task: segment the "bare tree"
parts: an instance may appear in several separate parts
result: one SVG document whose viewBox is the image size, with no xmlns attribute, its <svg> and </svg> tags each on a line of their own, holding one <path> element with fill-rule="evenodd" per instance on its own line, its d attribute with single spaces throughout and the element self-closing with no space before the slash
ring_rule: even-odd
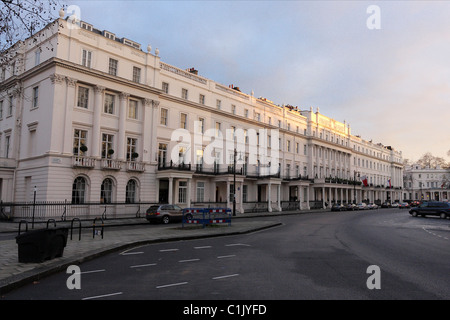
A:
<svg viewBox="0 0 450 320">
<path fill-rule="evenodd" d="M 34 43 L 40 42 L 38 36 L 35 36 L 35 33 L 43 28 L 48 24 L 54 22 L 58 16 L 58 12 L 61 7 L 60 0 L 0 0 L 0 68 L 8 65 L 14 54 L 11 50 L 15 43 L 32 37 Z"/>
<path fill-rule="evenodd" d="M 435 167 L 440 166 L 441 168 L 445 168 L 449 166 L 449 165 L 445 160 L 444 158 L 440 157 L 433 156 L 430 152 L 427 152 L 416 162 L 423 167 L 437 168 Z"/>
</svg>

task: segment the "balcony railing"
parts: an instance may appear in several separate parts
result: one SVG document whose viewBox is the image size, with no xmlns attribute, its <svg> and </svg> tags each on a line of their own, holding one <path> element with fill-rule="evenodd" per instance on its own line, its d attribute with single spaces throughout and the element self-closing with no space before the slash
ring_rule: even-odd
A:
<svg viewBox="0 0 450 320">
<path fill-rule="evenodd" d="M 72 165 L 75 167 L 94 168 L 95 166 L 95 158 L 91 157 L 81 156 L 73 156 L 72 159 Z"/>
<path fill-rule="evenodd" d="M 107 170 L 120 170 L 122 166 L 122 162 L 118 160 L 112 159 L 102 159 L 101 162 L 101 168 Z"/>
<path fill-rule="evenodd" d="M 159 163 L 158 166 L 158 170 L 168 170 L 172 169 L 182 171 L 190 171 L 191 169 L 191 164 L 179 163 L 175 163 L 172 161 L 168 162 L 170 163 Z"/>
<path fill-rule="evenodd" d="M 136 161 L 127 161 L 126 166 L 127 171 L 140 172 L 144 172 L 145 170 L 145 163 Z"/>
</svg>

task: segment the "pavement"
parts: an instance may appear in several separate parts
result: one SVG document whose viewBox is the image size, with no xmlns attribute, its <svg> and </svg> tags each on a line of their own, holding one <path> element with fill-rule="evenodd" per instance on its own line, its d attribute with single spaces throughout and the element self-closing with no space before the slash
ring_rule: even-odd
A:
<svg viewBox="0 0 450 320">
<path fill-rule="evenodd" d="M 0 236 L 6 240 L 0 239 L 0 296 L 12 290 L 55 273 L 67 270 L 69 265 L 78 265 L 84 262 L 112 252 L 150 243 L 185 240 L 230 235 L 244 234 L 280 225 L 280 222 L 260 219 L 262 217 L 311 212 L 312 211 L 300 211 L 266 212 L 238 214 L 231 219 L 231 224 L 222 224 L 203 228 L 198 225 L 176 223 L 155 227 L 149 224 L 145 217 L 133 218 L 107 219 L 103 221 L 97 220 L 93 229 L 93 220 L 82 220 L 80 230 L 78 221 L 73 224 L 73 228 L 71 233 L 71 222 L 61 221 L 56 221 L 56 227 L 69 227 L 69 233 L 62 257 L 52 259 L 39 263 L 20 263 L 18 256 L 18 245 L 15 238 L 19 233 L 23 234 L 26 230 L 27 224 L 16 222 L 0 221 Z M 42 229 L 48 227 L 46 222 L 34 222 L 34 229 Z M 126 225 L 134 225 L 136 228 L 119 228 Z M 55 228 L 54 222 L 50 222 L 48 228 Z M 32 229 L 31 222 L 28 222 L 28 230 Z M 82 230 L 80 240 L 78 231 Z M 103 228 L 103 238 L 100 232 Z M 313 210 L 316 212 L 324 210 Z"/>
</svg>

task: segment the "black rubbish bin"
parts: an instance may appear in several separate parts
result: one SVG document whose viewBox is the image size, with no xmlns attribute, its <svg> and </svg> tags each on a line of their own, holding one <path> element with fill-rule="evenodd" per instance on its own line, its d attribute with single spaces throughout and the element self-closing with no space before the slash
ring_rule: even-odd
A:
<svg viewBox="0 0 450 320">
<path fill-rule="evenodd" d="M 64 255 L 63 254 L 64 248 L 67 244 L 68 228 L 53 228 L 51 229 L 40 229 L 28 231 L 17 236 L 15 241 L 18 245 L 18 254 L 19 262 L 28 263 L 38 263 Z"/>
</svg>

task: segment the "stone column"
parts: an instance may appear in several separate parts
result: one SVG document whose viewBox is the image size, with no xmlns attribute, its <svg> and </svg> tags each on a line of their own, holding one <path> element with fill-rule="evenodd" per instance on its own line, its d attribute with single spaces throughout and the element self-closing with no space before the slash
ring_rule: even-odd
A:
<svg viewBox="0 0 450 320">
<path fill-rule="evenodd" d="M 268 212 L 272 212 L 271 201 L 271 184 L 269 181 L 268 186 L 268 192 L 267 190 L 268 198 L 267 200 L 268 204 Z"/>
<path fill-rule="evenodd" d="M 282 211 L 281 204 L 281 184 L 278 184 L 277 187 L 277 201 L 278 211 L 280 212 Z"/>
<path fill-rule="evenodd" d="M 169 183 L 168 198 L 168 202 L 169 204 L 173 204 L 173 179 L 171 176 L 169 179 Z"/>
<path fill-rule="evenodd" d="M 100 158 L 100 154 L 101 134 L 100 130 L 101 124 L 101 119 L 103 95 L 105 88 L 100 86 L 94 86 L 94 115 L 93 119 L 92 140 L 92 150 L 91 155 L 94 157 Z"/>
<path fill-rule="evenodd" d="M 143 119 L 142 140 L 142 162 L 149 162 L 155 159 L 155 157 L 151 158 L 152 154 L 152 140 L 154 137 L 151 131 L 153 126 L 156 126 L 156 124 L 153 124 L 153 110 L 152 106 L 154 101 L 150 99 L 143 99 L 143 111 L 144 115 Z"/>
<path fill-rule="evenodd" d="M 119 114 L 119 129 L 117 145 L 118 152 L 117 153 L 117 159 L 123 161 L 125 161 L 126 157 L 125 151 L 126 139 L 125 135 L 126 125 L 127 109 L 129 93 L 125 93 L 121 92 L 119 96 L 120 97 Z"/>
</svg>

